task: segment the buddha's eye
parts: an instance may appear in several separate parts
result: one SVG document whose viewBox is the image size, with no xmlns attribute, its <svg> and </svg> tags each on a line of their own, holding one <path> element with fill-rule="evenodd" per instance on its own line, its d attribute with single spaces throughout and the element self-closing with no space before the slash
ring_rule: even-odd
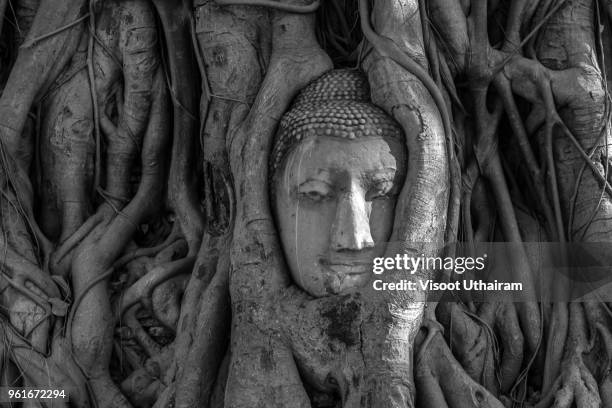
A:
<svg viewBox="0 0 612 408">
<path fill-rule="evenodd" d="M 300 192 L 299 195 L 299 199 L 302 200 L 307 200 L 313 202 L 320 202 L 325 200 L 329 198 L 329 195 L 316 191 L 310 191 L 306 192 Z"/>
<path fill-rule="evenodd" d="M 332 197 L 332 190 L 330 185 L 325 182 L 321 181 L 315 181 L 311 180 L 301 184 L 297 192 L 298 198 L 301 201 L 305 201 L 315 203 L 326 201 Z"/>
</svg>

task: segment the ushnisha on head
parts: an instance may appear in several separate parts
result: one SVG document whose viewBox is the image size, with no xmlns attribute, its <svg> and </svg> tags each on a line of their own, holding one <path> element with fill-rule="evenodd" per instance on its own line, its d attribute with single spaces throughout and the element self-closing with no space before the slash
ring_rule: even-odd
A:
<svg viewBox="0 0 612 408">
<path fill-rule="evenodd" d="M 355 70 L 335 70 L 327 73 L 302 90 L 280 122 L 270 160 L 271 190 L 274 213 L 287 263 L 294 282 L 313 296 L 349 293 L 367 284 L 371 278 L 373 257 L 382 255 L 393 226 L 395 204 L 404 182 L 407 156 L 403 134 L 398 124 L 383 111 L 369 101 L 369 86 L 362 72 Z"/>
</svg>

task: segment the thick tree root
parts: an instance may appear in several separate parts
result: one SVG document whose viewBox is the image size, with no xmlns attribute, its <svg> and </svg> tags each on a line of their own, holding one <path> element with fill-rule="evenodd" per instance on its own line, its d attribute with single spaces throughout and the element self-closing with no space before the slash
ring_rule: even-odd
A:
<svg viewBox="0 0 612 408">
<path fill-rule="evenodd" d="M 197 183 L 202 179 L 194 169 L 198 169 L 196 152 L 197 140 L 196 134 L 199 123 L 197 113 L 199 87 L 192 82 L 198 76 L 196 56 L 192 41 L 191 24 L 192 3 L 186 0 L 178 2 L 168 2 L 164 0 L 154 0 L 153 3 L 159 15 L 166 42 L 168 80 L 173 104 L 173 143 L 168 185 L 170 204 L 176 215 L 178 223 L 189 247 L 189 254 L 195 256 L 201 244 L 204 224 L 197 197 Z"/>
<path fill-rule="evenodd" d="M 250 407 L 259 403 L 271 407 L 306 407 L 310 406 L 290 351 L 273 332 L 265 332 L 271 317 L 268 313 L 270 295 L 286 285 L 287 277 L 283 272 L 282 260 L 279 244 L 274 237 L 274 229 L 269 207 L 260 205 L 267 202 L 267 153 L 278 121 L 298 90 L 331 67 L 329 57 L 318 47 L 314 33 L 312 16 L 293 15 L 275 11 L 271 13 L 272 53 L 266 76 L 249 114 L 236 130 L 229 142 L 231 167 L 234 178 L 238 204 L 232 246 L 232 277 L 230 281 L 233 314 L 232 319 L 234 341 L 227 385 L 225 403 L 228 408 Z M 266 364 L 261 364 L 262 352 L 266 355 Z M 255 290 L 254 282 L 260 282 Z"/>
<path fill-rule="evenodd" d="M 3 343 L 11 346 L 8 355 L 17 366 L 21 375 L 31 384 L 45 384 L 49 387 L 60 389 L 65 389 L 70 396 L 71 402 L 80 407 L 90 407 L 90 396 L 88 392 L 88 386 L 86 377 L 72 356 L 70 345 L 64 337 L 54 337 L 49 355 L 45 355 L 34 350 L 27 340 L 14 331 L 8 322 L 0 320 L 4 336 Z"/>
<path fill-rule="evenodd" d="M 472 379 L 464 370 L 461 365 L 453 356 L 440 332 L 436 331 L 428 342 L 423 341 L 428 337 L 421 332 L 416 340 L 416 349 L 420 358 L 415 359 L 415 382 L 418 390 L 417 397 L 417 406 L 425 408 L 503 408 L 505 406 L 485 388 Z M 421 350 L 424 345 L 426 349 Z"/>
<path fill-rule="evenodd" d="M 138 302 L 142 302 L 152 310 L 152 296 L 156 287 L 166 281 L 179 274 L 185 273 L 191 270 L 195 261 L 195 257 L 187 257 L 182 259 L 154 267 L 151 271 L 141 278 L 128 289 L 121 298 L 121 302 L 118 313 L 122 314 L 132 306 Z"/>
<path fill-rule="evenodd" d="M 553 385 L 551 393 L 544 397 L 541 401 L 536 404 L 534 408 L 545 408 L 549 407 L 558 408 L 568 408 L 575 406 L 578 408 L 594 408 L 601 407 L 602 403 L 597 384 L 591 373 L 584 363 L 581 357 L 577 355 L 567 359 L 562 363 L 561 375 Z"/>
<path fill-rule="evenodd" d="M 437 315 L 446 329 L 446 339 L 453 354 L 469 376 L 475 381 L 480 383 L 496 396 L 499 388 L 495 375 L 497 352 L 495 345 L 496 340 L 492 327 L 475 313 L 471 313 L 458 303 L 440 303 L 438 307 Z M 431 331 L 427 334 L 431 335 Z"/>
<path fill-rule="evenodd" d="M 601 326 L 602 315 L 594 303 L 569 303 L 568 335 L 565 346 L 565 354 L 562 361 L 558 377 L 547 392 L 537 404 L 535 408 L 569 408 L 573 406 L 579 408 L 602 407 L 602 401 L 598 385 L 592 370 L 587 365 L 589 361 L 589 355 L 592 351 L 596 341 L 602 341 L 607 358 L 605 367 L 610 365 L 610 333 L 608 329 Z M 608 370 L 605 368 L 601 376 L 603 386 L 609 377 Z M 590 329 L 592 341 L 589 342 L 588 335 Z M 599 363 L 596 359 L 595 366 Z"/>
</svg>

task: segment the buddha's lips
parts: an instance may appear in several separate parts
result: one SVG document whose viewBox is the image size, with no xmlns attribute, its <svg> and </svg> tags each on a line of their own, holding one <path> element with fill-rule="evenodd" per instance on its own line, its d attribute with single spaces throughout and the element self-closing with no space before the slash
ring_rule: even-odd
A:
<svg viewBox="0 0 612 408">
<path fill-rule="evenodd" d="M 321 258 L 320 260 L 320 264 L 334 272 L 339 273 L 350 275 L 353 274 L 362 274 L 370 272 L 371 268 L 372 262 L 355 261 L 355 262 L 342 261 L 338 261 Z"/>
</svg>

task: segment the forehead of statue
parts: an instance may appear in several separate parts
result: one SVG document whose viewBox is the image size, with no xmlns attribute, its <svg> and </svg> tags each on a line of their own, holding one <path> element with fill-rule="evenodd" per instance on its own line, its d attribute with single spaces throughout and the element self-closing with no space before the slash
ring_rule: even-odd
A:
<svg viewBox="0 0 612 408">
<path fill-rule="evenodd" d="M 292 178 L 306 179 L 310 177 L 327 176 L 346 174 L 362 177 L 393 173 L 392 176 L 404 173 L 406 164 L 405 147 L 396 138 L 381 136 L 372 136 L 355 139 L 349 139 L 326 136 L 312 136 L 305 139 L 290 152 L 283 168 L 283 176 L 278 182 L 288 182 L 287 177 Z"/>
</svg>

